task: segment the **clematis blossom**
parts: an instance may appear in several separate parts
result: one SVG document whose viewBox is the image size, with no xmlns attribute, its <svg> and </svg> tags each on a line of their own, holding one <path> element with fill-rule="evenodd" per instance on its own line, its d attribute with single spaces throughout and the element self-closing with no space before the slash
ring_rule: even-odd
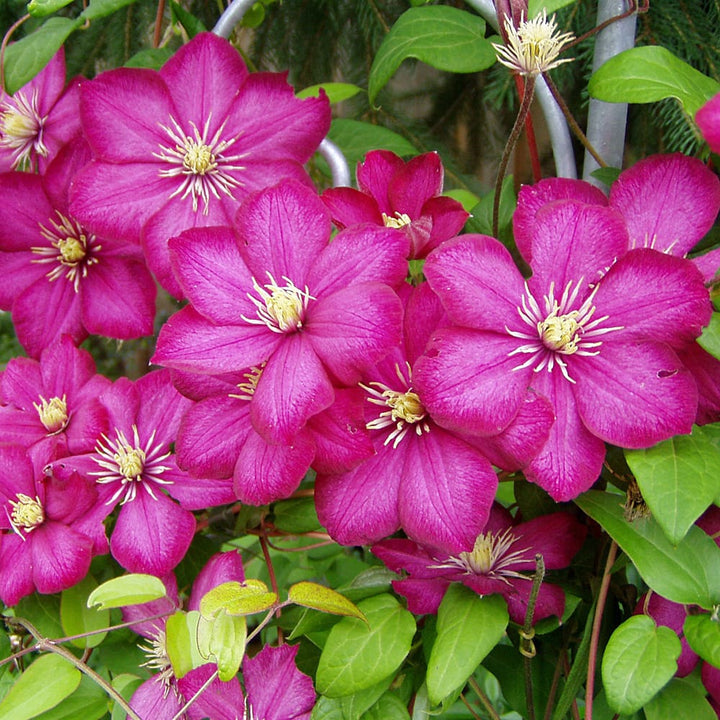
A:
<svg viewBox="0 0 720 720">
<path fill-rule="evenodd" d="M 697 111 L 695 118 L 697 124 L 708 143 L 712 152 L 720 153 L 720 94 L 717 94 Z"/>
<path fill-rule="evenodd" d="M 447 589 L 452 582 L 460 582 L 480 595 L 500 594 L 506 599 L 511 619 L 518 624 L 524 623 L 536 563 L 535 556 L 541 554 L 547 570 L 555 570 L 567 567 L 584 542 L 587 529 L 568 513 L 555 513 L 524 522 L 517 522 L 504 507 L 494 503 L 484 530 L 466 550 L 451 554 L 443 553 L 406 539 L 388 539 L 374 545 L 371 550 L 393 571 L 408 573 L 405 577 L 392 583 L 394 589 L 408 600 L 408 609 L 415 614 L 435 614 Z M 565 602 L 562 588 L 544 581 L 540 587 L 534 614 L 535 622 L 552 615 L 562 617 Z"/>
<path fill-rule="evenodd" d="M 423 258 L 440 243 L 458 234 L 469 216 L 459 203 L 451 198 L 442 196 L 444 170 L 439 155 L 434 152 L 423 154 L 406 162 L 390 151 L 376 150 L 368 153 L 363 163 L 358 163 L 357 172 L 358 190 L 350 188 L 332 188 L 323 192 L 322 199 L 330 210 L 334 222 L 340 229 L 368 222 L 372 224 L 401 229 L 410 239 L 410 259 Z"/>
<path fill-rule="evenodd" d="M 399 341 L 401 303 L 390 286 L 399 284 L 406 275 L 407 239 L 395 229 L 364 227 L 339 233 L 329 245 L 331 227 L 328 213 L 317 195 L 299 183 L 289 180 L 251 196 L 238 212 L 234 231 L 229 228 L 195 229 L 169 241 L 175 272 L 191 304 L 173 315 L 161 330 L 153 362 L 175 369 L 207 374 L 246 372 L 247 368 L 264 367 L 253 392 L 250 415 L 254 429 L 270 444 L 291 444 L 309 419 L 331 405 L 335 397 L 334 385 L 350 385 L 358 381 L 363 370 L 388 352 Z"/>
<path fill-rule="evenodd" d="M 444 244 L 427 259 L 425 273 L 455 326 L 437 332 L 416 370 L 416 383 L 438 424 L 482 436 L 502 431 L 514 418 L 529 386 L 550 400 L 556 417 L 547 443 L 525 471 L 527 478 L 545 488 L 555 500 L 570 500 L 591 486 L 599 474 L 605 454 L 605 442 L 628 448 L 646 447 L 674 435 L 689 432 L 697 410 L 697 388 L 674 350 L 693 342 L 710 318 L 710 307 L 702 276 L 690 261 L 644 248 L 628 250 L 627 229 L 617 213 L 608 208 L 565 200 L 548 204 L 537 212 L 531 238 L 533 276 L 525 282 L 507 250 L 493 238 L 470 234 Z M 454 391 L 459 384 L 465 385 L 462 395 Z"/>
<path fill-rule="evenodd" d="M 166 291 L 179 297 L 182 292 L 170 269 L 167 240 L 189 228 L 231 224 L 239 203 L 250 193 L 289 177 L 311 185 L 302 166 L 312 155 L 329 128 L 330 116 L 327 97 L 297 100 L 283 73 L 249 73 L 238 51 L 227 41 L 210 33 L 201 33 L 184 46 L 159 70 L 121 68 L 104 73 L 82 87 L 81 106 L 83 129 L 96 157 L 76 180 L 72 212 L 94 232 L 143 243 L 150 268 Z"/>
</svg>

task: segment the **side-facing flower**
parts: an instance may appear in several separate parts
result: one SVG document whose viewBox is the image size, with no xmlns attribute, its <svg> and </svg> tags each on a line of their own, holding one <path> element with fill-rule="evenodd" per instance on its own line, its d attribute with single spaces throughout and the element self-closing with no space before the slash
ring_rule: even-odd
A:
<svg viewBox="0 0 720 720">
<path fill-rule="evenodd" d="M 0 89 L 0 171 L 20 169 L 44 171 L 62 146 L 80 132 L 79 97 L 80 79 L 75 79 L 65 89 L 65 49 L 61 48 L 44 68 L 27 84 L 10 95 Z"/>
<path fill-rule="evenodd" d="M 92 511 L 97 501 L 97 492 L 93 484 L 75 473 L 62 480 L 45 477 L 43 467 L 52 457 L 53 449 L 47 445 L 30 453 L 20 446 L 0 444 L 0 597 L 5 604 L 14 605 L 22 598 L 36 591 L 43 594 L 59 592 L 74 585 L 84 578 L 94 555 L 108 551 L 101 520 L 96 519 Z"/>
<path fill-rule="evenodd" d="M 5 279 L 0 286 L 0 309 L 11 310 L 18 339 L 29 354 L 38 358 L 43 348 L 67 333 L 78 344 L 91 333 L 125 340 L 153 333 L 156 288 L 139 248 L 109 237 L 98 236 L 88 231 L 68 210 L 67 194 L 78 168 L 89 158 L 89 152 L 83 140 L 76 140 L 63 148 L 43 176 L 18 172 L 0 174 L 0 190 L 4 203 L 3 223 L 0 229 L 0 271 Z"/>
<path fill-rule="evenodd" d="M 397 592 L 407 598 L 409 610 L 417 614 L 436 613 L 446 590 L 451 583 L 459 581 L 480 595 L 501 594 L 507 601 L 511 619 L 518 624 L 524 623 L 536 562 L 535 555 L 542 555 L 546 570 L 555 570 L 567 567 L 582 545 L 587 529 L 568 513 L 557 513 L 539 517 L 527 522 L 518 522 L 499 504 L 495 503 L 483 532 L 478 535 L 473 545 L 450 556 L 406 539 L 387 539 L 373 546 L 372 551 L 394 572 L 406 571 L 407 576 L 392 583 Z M 552 615 L 562 616 L 565 603 L 563 589 L 544 581 L 538 595 L 534 616 L 535 622 Z"/>
<path fill-rule="evenodd" d="M 357 182 L 359 190 L 348 188 L 333 188 L 323 192 L 322 199 L 330 210 L 333 221 L 340 229 L 367 222 L 403 230 L 410 240 L 410 259 L 423 258 L 442 242 L 459 234 L 469 215 L 458 202 L 442 195 L 444 170 L 439 155 L 433 152 L 420 155 L 406 162 L 390 151 L 377 150 L 369 152 L 357 168 Z"/>
<path fill-rule="evenodd" d="M 525 282 L 508 252 L 497 240 L 483 236 L 464 236 L 442 246 L 429 257 L 424 270 L 455 326 L 437 332 L 416 373 L 417 387 L 424 393 L 426 405 L 440 424 L 482 436 L 499 432 L 514 418 L 529 385 L 549 399 L 557 416 L 547 443 L 525 473 L 558 500 L 570 500 L 593 484 L 600 472 L 607 442 L 623 447 L 646 447 L 676 434 L 689 432 L 697 409 L 697 389 L 673 350 L 693 341 L 710 318 L 710 309 L 701 274 L 689 261 L 644 248 L 627 251 L 628 237 L 623 221 L 613 209 L 566 200 L 551 203 L 537 213 L 532 240 L 532 277 Z M 460 397 L 454 390 L 462 383 L 465 391 Z"/>
<path fill-rule="evenodd" d="M 708 143 L 712 152 L 720 153 L 720 94 L 718 94 L 701 107 L 696 114 L 695 119 L 697 124 Z"/>
<path fill-rule="evenodd" d="M 170 269 L 167 240 L 188 228 L 230 224 L 240 201 L 253 192 L 288 177 L 310 183 L 301 165 L 310 158 L 329 128 L 330 114 L 326 97 L 297 100 L 284 74 L 262 73 L 249 74 L 238 51 L 225 40 L 204 32 L 180 49 L 158 72 L 145 69 L 118 69 L 103 73 L 82 88 L 81 101 L 83 128 L 96 157 L 77 180 L 72 208 L 74 213 L 96 233 L 144 243 L 149 265 L 163 287 L 178 297 L 182 292 Z"/>
<path fill-rule="evenodd" d="M 290 444 L 309 418 L 328 407 L 334 400 L 333 383 L 350 385 L 358 381 L 363 370 L 384 355 L 400 338 L 401 302 L 388 284 L 397 285 L 406 275 L 407 238 L 394 229 L 365 227 L 343 231 L 328 244 L 331 229 L 328 213 L 317 195 L 299 183 L 289 180 L 252 196 L 239 210 L 236 220 L 237 237 L 230 228 L 196 229 L 170 241 L 174 270 L 191 304 L 172 317 L 162 328 L 153 362 L 173 368 L 209 374 L 247 372 L 247 368 L 264 367 L 253 393 L 250 416 L 256 431 L 272 444 Z"/>
</svg>

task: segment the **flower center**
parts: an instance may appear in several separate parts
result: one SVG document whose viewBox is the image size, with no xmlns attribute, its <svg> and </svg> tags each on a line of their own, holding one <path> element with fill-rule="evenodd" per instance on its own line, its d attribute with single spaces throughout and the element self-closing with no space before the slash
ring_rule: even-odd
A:
<svg viewBox="0 0 720 720">
<path fill-rule="evenodd" d="M 33 152 L 39 156 L 46 157 L 49 152 L 42 139 L 43 129 L 46 118 L 39 115 L 38 106 L 38 92 L 36 88 L 29 100 L 22 91 L 18 91 L 14 96 L 6 98 L 4 102 L 0 103 L 0 147 L 10 151 L 13 157 L 13 170 L 25 164 Z"/>
<path fill-rule="evenodd" d="M 41 403 L 32 403 L 38 413 L 41 422 L 51 435 L 61 431 L 66 427 L 68 420 L 66 397 L 64 394 L 62 398 L 54 397 L 48 401 L 43 396 L 39 396 Z"/>
<path fill-rule="evenodd" d="M 555 285 L 551 283 L 549 293 L 544 296 L 544 310 L 531 294 L 527 284 L 521 300 L 522 307 L 517 308 L 520 317 L 531 329 L 527 332 L 514 331 L 506 327 L 506 332 L 513 337 L 523 340 L 523 344 L 511 351 L 508 355 L 529 354 L 529 358 L 512 370 L 519 370 L 533 365 L 536 373 L 546 368 L 550 373 L 557 365 L 567 381 L 576 382 L 569 375 L 567 362 L 564 358 L 569 355 L 592 356 L 599 354 L 602 343 L 598 338 L 606 333 L 622 329 L 622 326 L 603 326 L 610 316 L 593 317 L 596 311 L 593 300 L 600 284 L 595 286 L 583 302 L 578 305 L 579 291 L 585 285 L 583 277 L 577 282 L 569 281 L 558 300 L 555 296 Z"/>
<path fill-rule="evenodd" d="M 392 442 L 395 449 L 413 425 L 418 436 L 430 429 L 429 424 L 425 420 L 427 413 L 417 393 L 412 390 L 410 384 L 411 369 L 409 363 L 405 363 L 407 375 L 396 364 L 396 374 L 404 390 L 395 390 L 380 382 L 370 382 L 366 385 L 359 384 L 371 396 L 366 399 L 372 403 L 388 409 L 383 410 L 377 417 L 366 424 L 366 428 L 372 430 L 379 430 L 394 426 L 393 431 L 389 433 L 384 443 L 386 445 Z"/>
<path fill-rule="evenodd" d="M 282 287 L 277 284 L 273 276 L 268 272 L 269 283 L 261 286 L 253 276 L 253 285 L 259 299 L 248 293 L 249 298 L 257 309 L 257 318 L 249 318 L 243 315 L 242 319 L 251 324 L 265 324 L 271 331 L 279 333 L 288 333 L 300 330 L 304 322 L 306 310 L 310 300 L 316 299 L 310 295 L 307 285 L 302 291 L 286 276 L 281 277 L 287 283 Z"/>
<path fill-rule="evenodd" d="M 192 134 L 185 133 L 179 123 L 171 116 L 169 125 L 160 125 L 173 145 L 159 145 L 160 152 L 152 153 L 154 157 L 171 165 L 159 171 L 159 177 L 178 178 L 178 187 L 170 194 L 170 198 L 178 196 L 182 199 L 191 196 L 193 213 L 197 211 L 200 198 L 203 202 L 203 214 L 208 214 L 210 198 L 220 199 L 221 195 L 233 198 L 233 190 L 244 185 L 234 174 L 244 170 L 245 166 L 237 163 L 249 154 L 227 154 L 228 149 L 238 140 L 239 135 L 222 140 L 225 124 L 220 127 L 213 136 L 209 138 L 210 115 L 201 130 L 191 121 Z"/>
<path fill-rule="evenodd" d="M 9 501 L 13 511 L 10 516 L 10 522 L 15 532 L 22 538 L 20 531 L 28 533 L 35 529 L 43 523 L 45 518 L 44 513 L 39 497 L 32 498 L 22 493 L 17 493 L 17 501 Z"/>
<path fill-rule="evenodd" d="M 47 227 L 40 224 L 40 234 L 49 242 L 49 246 L 37 246 L 31 248 L 32 252 L 40 257 L 31 261 L 36 263 L 53 264 L 52 268 L 45 276 L 52 282 L 63 276 L 73 284 L 75 292 L 78 292 L 81 279 L 87 276 L 89 267 L 99 262 L 97 254 L 102 248 L 96 241 L 95 235 L 86 233 L 80 224 L 56 211 L 57 219 L 50 219 Z"/>
<path fill-rule="evenodd" d="M 157 678 L 164 686 L 164 697 L 166 697 L 174 674 L 170 659 L 167 653 L 166 634 L 164 630 L 156 628 L 156 632 L 151 637 L 147 638 L 147 645 L 137 645 L 147 657 L 146 661 L 140 665 L 158 673 Z"/>
<path fill-rule="evenodd" d="M 144 451 L 139 448 L 132 448 L 128 445 L 124 444 L 119 447 L 117 454 L 115 453 L 114 458 L 117 462 L 119 471 L 128 481 L 141 479 L 142 474 L 146 457 Z"/>
<path fill-rule="evenodd" d="M 250 401 L 254 394 L 266 363 L 264 362 L 259 366 L 254 366 L 248 372 L 243 375 L 246 379 L 246 382 L 238 383 L 237 386 L 242 394 L 238 394 L 230 393 L 229 397 Z"/>
<path fill-rule="evenodd" d="M 399 229 L 405 226 L 410 225 L 412 221 L 407 214 L 396 212 L 394 218 L 382 213 L 383 224 L 387 227 Z"/>
</svg>

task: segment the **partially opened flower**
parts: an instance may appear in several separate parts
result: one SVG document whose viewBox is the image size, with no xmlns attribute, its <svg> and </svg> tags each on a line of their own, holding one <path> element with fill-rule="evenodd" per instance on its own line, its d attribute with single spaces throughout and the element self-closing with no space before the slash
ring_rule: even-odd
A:
<svg viewBox="0 0 720 720">
<path fill-rule="evenodd" d="M 247 372 L 247 368 L 264 367 L 253 392 L 250 415 L 254 428 L 271 444 L 291 444 L 308 419 L 333 404 L 335 384 L 351 385 L 359 380 L 362 371 L 388 352 L 399 340 L 401 303 L 390 286 L 400 283 L 406 274 L 407 239 L 396 230 L 366 226 L 341 232 L 329 244 L 330 224 L 328 213 L 317 195 L 299 183 L 289 180 L 252 196 L 240 209 L 236 221 L 237 237 L 230 228 L 196 229 L 170 241 L 174 268 L 190 303 L 162 327 L 153 361 L 171 368 L 209 374 Z"/>
<path fill-rule="evenodd" d="M 297 100 L 283 73 L 248 73 L 238 51 L 224 39 L 209 33 L 201 33 L 176 53 L 159 71 L 124 68 L 103 73 L 82 88 L 81 109 L 84 130 L 96 158 L 77 179 L 72 210 L 93 232 L 144 243 L 149 265 L 161 284 L 175 296 L 182 292 L 170 269 L 167 240 L 188 228 L 230 224 L 240 201 L 250 193 L 289 177 L 311 184 L 302 166 L 312 155 L 329 128 L 330 114 L 326 97 Z"/>
<path fill-rule="evenodd" d="M 387 539 L 373 546 L 372 551 L 394 572 L 406 571 L 407 576 L 392 583 L 394 589 L 408 600 L 408 609 L 415 614 L 436 613 L 447 588 L 454 582 L 460 582 L 480 595 L 501 594 L 507 601 L 511 619 L 518 624 L 524 623 L 536 562 L 536 555 L 541 555 L 546 569 L 555 570 L 567 567 L 582 545 L 587 529 L 568 513 L 556 513 L 539 517 L 527 522 L 516 522 L 504 508 L 495 503 L 484 530 L 467 550 L 452 554 L 442 553 L 406 539 Z M 562 617 L 565 600 L 563 590 L 549 582 L 542 582 L 534 614 L 534 622 L 552 615 Z"/>
<path fill-rule="evenodd" d="M 716 153 L 720 153 L 720 94 L 716 95 L 698 110 L 695 117 L 696 122 L 712 151 Z"/>
<path fill-rule="evenodd" d="M 325 191 L 321 197 L 330 210 L 334 223 L 342 229 L 366 222 L 401 229 L 410 239 L 410 258 L 423 258 L 436 246 L 459 233 L 469 215 L 456 200 L 442 196 L 444 170 L 439 155 L 433 152 L 420 155 L 406 162 L 390 151 L 377 150 L 367 153 L 364 162 L 358 164 L 357 173 L 358 191 L 351 188 L 333 188 Z"/>
</svg>

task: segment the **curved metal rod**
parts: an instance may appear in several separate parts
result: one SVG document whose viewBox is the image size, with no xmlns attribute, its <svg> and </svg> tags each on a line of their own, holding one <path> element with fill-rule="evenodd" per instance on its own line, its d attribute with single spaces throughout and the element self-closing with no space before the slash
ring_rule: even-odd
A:
<svg viewBox="0 0 720 720">
<path fill-rule="evenodd" d="M 608 103 L 592 98 L 589 103 L 587 134 L 588 140 L 607 164 L 612 167 L 622 167 L 624 151 L 628 107 L 627 103 Z M 621 52 L 634 46 L 637 20 L 637 15 L 633 14 L 608 26 L 596 35 L 592 69 L 593 73 L 606 61 Z M 597 25 L 626 11 L 626 0 L 598 0 Z M 599 167 L 593 157 L 586 152 L 584 161 L 583 178 L 606 191 L 608 187 L 592 177 L 591 173 Z"/>
<path fill-rule="evenodd" d="M 242 19 L 245 13 L 254 5 L 257 0 L 233 0 L 222 14 L 212 31 L 215 35 L 228 39 L 234 28 Z"/>
<path fill-rule="evenodd" d="M 538 77 L 535 90 L 537 98 L 545 118 L 552 146 L 557 177 L 577 178 L 577 168 L 572 143 L 571 135 L 565 118 L 542 77 Z M 467 4 L 477 11 L 494 29 L 498 30 L 498 25 L 495 6 L 492 0 L 464 0 Z"/>
</svg>

